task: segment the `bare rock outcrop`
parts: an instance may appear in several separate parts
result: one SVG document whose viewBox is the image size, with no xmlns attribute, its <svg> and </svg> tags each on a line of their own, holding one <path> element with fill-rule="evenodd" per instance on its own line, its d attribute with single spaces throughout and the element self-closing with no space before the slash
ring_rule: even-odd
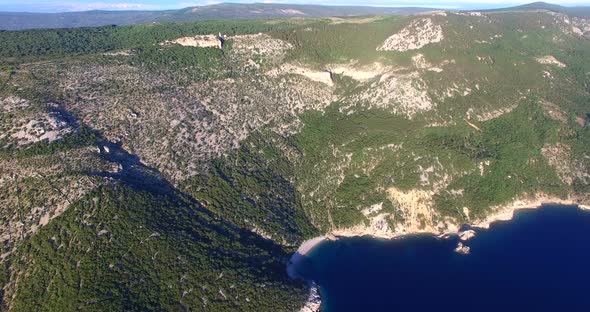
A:
<svg viewBox="0 0 590 312">
<path fill-rule="evenodd" d="M 434 43 L 441 42 L 444 37 L 441 25 L 435 24 L 431 18 L 422 18 L 414 20 L 407 26 L 397 33 L 387 38 L 381 46 L 377 47 L 377 51 L 397 51 L 401 52 L 411 50 L 417 50 L 429 44 Z"/>
</svg>

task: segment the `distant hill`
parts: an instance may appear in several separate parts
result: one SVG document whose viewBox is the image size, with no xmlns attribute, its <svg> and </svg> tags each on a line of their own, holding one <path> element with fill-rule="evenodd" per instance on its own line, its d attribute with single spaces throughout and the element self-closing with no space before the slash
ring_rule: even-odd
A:
<svg viewBox="0 0 590 312">
<path fill-rule="evenodd" d="M 536 10 L 542 10 L 551 11 L 559 13 L 567 14 L 571 16 L 585 18 L 590 18 L 590 6 L 585 6 L 567 7 L 549 3 L 543 2 L 535 2 L 527 4 L 513 7 L 507 9 L 513 10 L 521 10 L 525 11 Z M 501 11 L 506 9 L 496 9 L 494 10 L 488 10 L 491 11 Z"/>
<path fill-rule="evenodd" d="M 351 16 L 372 15 L 408 15 L 433 10 L 426 8 L 414 8 L 410 7 L 396 8 L 358 6 L 334 6 L 279 4 L 247 4 L 225 3 L 200 7 L 192 7 L 176 10 L 152 11 L 104 11 L 98 10 L 79 12 L 53 13 L 36 13 L 0 12 L 0 30 L 15 30 L 45 28 L 59 28 L 86 27 L 110 25 L 126 25 L 159 22 L 183 22 L 212 19 L 243 19 L 266 18 L 297 17 Z"/>
</svg>

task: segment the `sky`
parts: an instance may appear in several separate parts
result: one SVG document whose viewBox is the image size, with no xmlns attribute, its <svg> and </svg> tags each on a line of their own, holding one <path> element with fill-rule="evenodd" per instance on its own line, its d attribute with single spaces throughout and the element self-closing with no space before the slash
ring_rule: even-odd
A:
<svg viewBox="0 0 590 312">
<path fill-rule="evenodd" d="M 175 9 L 193 6 L 199 6 L 215 4 L 222 2 L 247 3 L 257 2 L 274 3 L 309 4 L 336 5 L 361 5 L 394 7 L 415 6 L 448 9 L 483 9 L 505 7 L 529 3 L 536 0 L 458 0 L 454 1 L 436 0 L 421 0 L 417 1 L 405 0 L 294 0 L 257 0 L 253 1 L 245 0 L 220 1 L 214 0 L 80 0 L 76 1 L 72 0 L 0 0 L 0 11 L 23 12 L 61 12 L 95 10 L 154 10 Z M 567 6 L 584 5 L 590 5 L 590 0 L 575 0 L 553 1 L 549 0 L 548 2 Z"/>
</svg>

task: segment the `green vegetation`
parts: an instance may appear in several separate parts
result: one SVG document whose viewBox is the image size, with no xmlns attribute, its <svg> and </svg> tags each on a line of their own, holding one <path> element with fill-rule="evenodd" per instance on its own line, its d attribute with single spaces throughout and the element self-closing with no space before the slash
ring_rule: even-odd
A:
<svg viewBox="0 0 590 312">
<path fill-rule="evenodd" d="M 296 309 L 306 293 L 303 283 L 290 282 L 285 274 L 282 259 L 288 256 L 287 252 L 273 243 L 247 233 L 235 230 L 224 222 L 211 217 L 199 207 L 174 197 L 135 190 L 125 186 L 113 185 L 97 189 L 73 206 L 57 220 L 23 243 L 11 266 L 26 277 L 7 289 L 10 296 L 17 288 L 16 296 L 10 302 L 11 308 L 19 311 L 36 310 L 86 311 L 123 310 L 128 311 L 202 309 L 213 311 L 250 311 L 271 310 L 278 306 L 290 310 Z"/>
<path fill-rule="evenodd" d="M 408 18 L 396 16 L 395 17 L 377 18 L 373 20 L 369 16 L 367 22 L 334 24 L 327 21 L 315 24 L 308 25 L 291 30 L 274 30 L 270 33 L 275 37 L 291 43 L 294 47 L 290 54 L 290 58 L 318 66 L 334 63 L 347 63 L 354 59 L 364 63 L 370 63 L 377 60 L 389 62 L 393 64 L 407 64 L 409 59 L 406 53 L 393 55 L 389 53 L 375 50 L 385 39 L 403 27 Z"/>
<path fill-rule="evenodd" d="M 260 20 L 239 20 L 233 21 L 223 20 L 214 20 L 195 23 L 181 23 L 177 24 L 167 23 L 154 25 L 116 26 L 107 26 L 92 28 L 49 29 L 6 32 L 0 32 L 0 39 L 3 43 L 0 47 L 0 58 L 18 58 L 18 62 L 33 60 L 41 58 L 54 57 L 102 52 L 114 50 L 144 47 L 149 48 L 161 42 L 181 37 L 202 34 L 208 34 L 221 32 L 225 35 L 247 34 L 269 31 L 273 29 L 290 28 L 295 26 L 283 22 L 270 24 Z"/>
<path fill-rule="evenodd" d="M 532 100 L 521 105 L 511 113 L 481 124 L 481 133 L 464 123 L 451 127 L 433 127 L 420 130 L 406 120 L 384 112 L 368 111 L 346 116 L 338 113 L 335 105 L 324 114 L 309 113 L 304 119 L 306 126 L 296 137 L 296 143 L 306 157 L 297 166 L 298 181 L 305 186 L 304 194 L 317 188 L 316 192 L 324 196 L 322 202 L 309 207 L 315 214 L 327 217 L 325 207 L 329 208 L 334 224 L 341 226 L 351 226 L 364 220 L 358 209 L 383 201 L 386 208 L 392 206 L 382 191 L 393 186 L 403 190 L 421 188 L 420 167 L 425 168 L 435 159 L 450 176 L 466 170 L 471 173 L 455 178 L 448 186 L 447 190 L 464 190 L 464 196 L 458 196 L 443 192 L 435 198 L 436 209 L 444 215 L 463 218 L 460 207 L 469 207 L 475 215 L 483 216 L 489 207 L 507 202 L 517 195 L 544 192 L 551 195 L 564 196 L 567 189 L 541 154 L 541 150 L 545 144 L 554 144 L 558 141 L 559 123 L 547 117 L 542 108 Z M 333 176 L 334 167 L 341 163 L 347 154 L 351 155 L 350 162 L 341 173 L 345 179 L 336 188 L 317 176 Z M 480 162 L 488 162 L 483 177 L 477 167 Z M 399 149 L 388 149 L 387 145 L 399 145 Z M 372 170 L 366 173 L 367 163 Z M 323 160 L 328 160 L 328 165 L 322 165 Z M 587 147 L 581 153 L 588 153 Z"/>
<path fill-rule="evenodd" d="M 486 216 L 492 207 L 529 195 L 543 194 L 582 201 L 590 200 L 590 108 L 590 40 L 565 30 L 553 14 L 503 11 L 485 16 L 435 15 L 428 17 L 443 29 L 444 40 L 405 52 L 375 50 L 385 39 L 407 26 L 412 17 L 218 21 L 11 32 L 0 32 L 0 84 L 1 126 L 12 134 L 0 137 L 1 204 L 6 206 L 0 225 L 12 231 L 3 251 L 11 251 L 0 274 L 6 306 L 14 310 L 166 310 L 258 311 L 299 309 L 308 292 L 304 283 L 289 280 L 284 269 L 291 252 L 305 239 L 338 229 L 360 225 L 438 229 L 446 222 L 456 224 Z M 59 105 L 72 131 L 54 142 L 32 142 L 17 133 L 35 119 L 30 132 L 38 137 L 49 128 L 40 122 Z M 224 49 L 160 45 L 164 41 L 185 36 L 220 33 L 228 35 L 264 32 L 270 35 L 228 40 Z M 336 63 L 347 65 L 359 75 L 330 74 L 324 71 Z M 122 148 L 109 152 L 102 144 Z M 87 147 L 100 145 L 100 154 Z M 425 208 L 413 215 L 408 209 Z"/>
<path fill-rule="evenodd" d="M 206 174 L 200 175 L 183 182 L 180 188 L 192 195 L 210 210 L 223 220 L 227 220 L 246 228 L 254 226 L 271 237 L 276 241 L 284 241 L 297 244 L 308 238 L 317 236 L 317 232 L 310 224 L 302 209 L 298 196 L 292 182 L 294 175 L 293 164 L 283 155 L 279 147 L 288 144 L 284 139 L 268 131 L 263 134 L 256 133 L 243 143 L 237 151 L 214 162 Z"/>
<path fill-rule="evenodd" d="M 110 25 L 152 24 L 164 22 L 186 22 L 202 20 L 223 19 L 229 21 L 237 19 L 258 19 L 299 17 L 344 16 L 387 15 L 411 14 L 431 10 L 426 8 L 397 8 L 385 7 L 337 6 L 269 3 L 222 3 L 212 5 L 193 7 L 175 10 L 153 11 L 139 11 L 135 10 L 119 11 L 111 11 L 97 10 L 77 12 L 55 13 L 36 13 L 0 12 L 0 29 L 12 30 L 38 28 L 84 27 Z"/>
<path fill-rule="evenodd" d="M 444 149 L 449 149 L 455 154 L 461 154 L 467 156 L 473 162 L 487 162 L 491 164 L 485 167 L 483 176 L 477 171 L 463 176 L 455 180 L 449 185 L 448 189 L 463 189 L 465 196 L 459 197 L 448 194 L 437 197 L 437 203 L 441 211 L 449 213 L 459 213 L 457 207 L 471 207 L 476 215 L 483 216 L 487 207 L 504 203 L 521 194 L 534 194 L 538 192 L 544 192 L 551 195 L 564 196 L 566 188 L 541 154 L 541 150 L 546 143 L 555 143 L 559 123 L 548 118 L 539 106 L 529 102 L 521 105 L 511 113 L 490 121 L 483 123 L 481 132 L 474 132 L 462 137 L 448 133 L 428 134 L 427 145 L 439 142 L 438 146 Z M 436 132 L 437 128 L 430 130 Z"/>
<path fill-rule="evenodd" d="M 13 70 L 11 67 L 0 63 L 0 91 L 1 93 L 4 89 L 6 84 L 9 80 L 13 72 Z"/>
<path fill-rule="evenodd" d="M 0 156 L 5 158 L 9 157 L 22 158 L 43 155 L 49 155 L 61 151 L 94 145 L 100 141 L 98 134 L 90 129 L 83 126 L 78 132 L 68 133 L 58 140 L 53 142 L 48 142 L 46 139 L 29 145 L 24 148 L 20 148 L 14 145 L 8 145 L 4 142 L 6 139 L 0 141 L 0 146 L 4 146 L 0 151 Z"/>
<path fill-rule="evenodd" d="M 325 113 L 311 112 L 303 115 L 304 128 L 294 139 L 297 147 L 305 157 L 297 165 L 297 180 L 303 196 L 315 196 L 324 200 L 306 206 L 312 215 L 323 218 L 322 223 L 328 225 L 330 216 L 336 226 L 351 226 L 359 223 L 364 219 L 358 208 L 369 206 L 384 201 L 385 209 L 392 208 L 381 188 L 390 184 L 394 176 L 398 184 L 406 186 L 415 182 L 414 168 L 403 165 L 404 158 L 411 157 L 409 153 L 396 154 L 386 147 L 391 144 L 395 145 L 404 142 L 416 125 L 404 118 L 385 111 L 374 110 L 362 111 L 349 116 L 338 113 L 338 104 L 332 104 Z M 365 172 L 366 165 L 373 162 L 377 164 L 369 174 Z M 334 180 L 334 176 L 344 175 L 343 183 L 338 185 Z M 342 166 L 342 172 L 333 172 L 335 166 Z M 351 163 L 347 166 L 347 155 L 351 155 Z"/>
<path fill-rule="evenodd" d="M 179 80 L 184 79 L 189 81 L 202 80 L 209 80 L 222 78 L 226 73 L 223 62 L 223 52 L 215 48 L 202 48 L 186 47 L 178 45 L 174 45 L 166 48 L 152 47 L 148 47 L 138 50 L 136 54 L 129 58 L 129 64 L 142 67 L 154 72 L 173 72 L 182 76 Z"/>
</svg>

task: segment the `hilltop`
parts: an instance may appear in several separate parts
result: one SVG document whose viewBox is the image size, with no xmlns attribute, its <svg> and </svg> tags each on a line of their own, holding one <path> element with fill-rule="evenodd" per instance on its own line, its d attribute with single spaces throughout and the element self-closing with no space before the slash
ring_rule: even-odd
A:
<svg viewBox="0 0 590 312">
<path fill-rule="evenodd" d="M 590 7 L 586 6 L 567 7 L 554 4 L 551 4 L 543 2 L 536 2 L 528 4 L 514 7 L 513 10 L 542 10 L 551 11 L 557 13 L 561 13 L 576 17 L 586 18 L 590 17 Z"/>
<path fill-rule="evenodd" d="M 223 3 L 219 4 L 173 10 L 157 11 L 104 11 L 98 10 L 79 12 L 53 13 L 36 13 L 0 12 L 0 30 L 15 30 L 45 28 L 61 28 L 84 27 L 112 25 L 127 25 L 172 22 L 187 22 L 200 20 L 223 19 L 252 19 L 267 18 L 349 16 L 376 15 L 408 15 L 428 11 L 433 9 L 405 7 L 398 8 L 384 7 L 304 5 L 292 4 L 255 4 Z"/>
<path fill-rule="evenodd" d="M 0 30 L 20 30 L 27 29 L 88 27 L 112 25 L 127 25 L 178 22 L 186 22 L 202 20 L 227 19 L 294 18 L 328 17 L 333 16 L 349 17 L 354 16 L 399 15 L 409 15 L 442 10 L 436 8 L 410 7 L 341 6 L 256 3 L 252 4 L 230 3 L 207 5 L 208 6 L 191 7 L 175 10 L 151 11 L 111 11 L 97 10 L 77 12 L 51 13 L 0 12 Z M 583 18 L 590 16 L 590 7 L 568 7 L 540 2 L 508 8 L 489 10 L 487 12 L 498 11 L 534 11 L 541 10 L 561 13 Z"/>
</svg>

